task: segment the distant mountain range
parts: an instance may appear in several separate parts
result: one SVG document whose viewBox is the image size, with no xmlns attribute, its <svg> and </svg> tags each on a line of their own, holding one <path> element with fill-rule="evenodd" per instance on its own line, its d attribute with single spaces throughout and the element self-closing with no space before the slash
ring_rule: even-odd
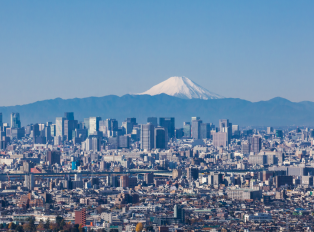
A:
<svg viewBox="0 0 314 232">
<path fill-rule="evenodd" d="M 112 95 L 101 97 L 91 97 L 80 99 L 79 98 L 64 100 L 60 98 L 50 100 L 46 100 L 24 105 L 5 107 L 0 107 L 0 112 L 3 112 L 3 122 L 9 122 L 11 112 L 20 112 L 21 121 L 23 126 L 32 123 L 41 123 L 49 121 L 54 122 L 56 117 L 64 115 L 64 112 L 73 111 L 76 119 L 81 120 L 87 117 L 96 116 L 100 116 L 104 119 L 109 118 L 116 118 L 120 123 L 128 117 L 136 117 L 139 123 L 146 123 L 146 118 L 150 116 L 163 117 L 175 117 L 176 121 L 176 127 L 181 128 L 184 121 L 190 121 L 191 116 L 200 116 L 203 122 L 211 122 L 218 126 L 218 119 L 227 118 L 234 124 L 242 126 L 276 126 L 303 125 L 310 126 L 314 124 L 314 103 L 306 101 L 297 103 L 281 98 L 275 98 L 268 101 L 262 101 L 254 103 L 244 100 L 232 98 L 211 99 L 207 100 L 199 99 L 184 99 L 164 94 L 154 95 L 125 95 L 121 97 Z"/>
</svg>

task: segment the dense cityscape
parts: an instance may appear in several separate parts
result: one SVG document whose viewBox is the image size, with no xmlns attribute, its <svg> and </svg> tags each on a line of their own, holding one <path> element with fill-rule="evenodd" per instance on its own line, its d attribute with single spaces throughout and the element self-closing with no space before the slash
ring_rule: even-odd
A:
<svg viewBox="0 0 314 232">
<path fill-rule="evenodd" d="M 51 1 L 17 0 L 13 1 L 0 1 L 0 110 L 0 232 L 302 232 L 314 232 L 314 84 L 314 42 L 314 0 L 241 1 L 191 0 L 130 1 L 86 0 Z"/>
<path fill-rule="evenodd" d="M 2 122 L 2 113 L 0 118 L 1 132 L 0 184 L 1 204 L 0 227 L 2 231 L 120 231 L 300 231 L 313 231 L 313 199 L 314 150 L 313 146 L 314 130 L 309 128 L 289 127 L 282 129 L 268 128 L 242 128 L 226 119 L 219 120 L 217 126 L 198 117 L 194 117 L 177 129 L 174 117 L 149 117 L 146 124 L 138 124 L 135 118 L 128 118 L 120 124 L 114 119 L 103 119 L 99 117 L 86 118 L 81 122 L 75 119 L 73 112 L 66 112 L 63 117 L 57 117 L 55 122 L 38 123 L 22 127 L 20 113 L 12 113 L 10 123 Z"/>
</svg>

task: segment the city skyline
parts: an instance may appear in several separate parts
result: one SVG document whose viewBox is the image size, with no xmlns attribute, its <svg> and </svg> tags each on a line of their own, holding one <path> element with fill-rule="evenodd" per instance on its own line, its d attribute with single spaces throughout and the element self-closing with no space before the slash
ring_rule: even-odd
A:
<svg viewBox="0 0 314 232">
<path fill-rule="evenodd" d="M 0 222 L 3 231 L 36 231 L 78 231 L 121 232 L 138 231 L 167 232 L 190 232 L 196 228 L 210 228 L 214 225 L 216 231 L 228 232 L 257 227 L 262 231 L 267 231 L 272 228 L 276 231 L 300 231 L 300 220 L 309 231 L 313 230 L 312 204 L 314 183 L 313 179 L 314 129 L 299 127 L 280 129 L 269 126 L 265 128 L 242 128 L 234 121 L 221 118 L 216 126 L 199 116 L 192 117 L 177 128 L 174 117 L 148 117 L 146 123 L 139 123 L 135 117 L 127 117 L 122 123 L 113 118 L 88 117 L 83 120 L 77 120 L 74 112 L 68 111 L 55 118 L 53 122 L 38 123 L 21 127 L 22 118 L 18 112 L 11 113 L 11 125 L 5 122 L 0 123 L 0 192 L 3 196 L 1 200 L 2 216 Z"/>
<path fill-rule="evenodd" d="M 21 1 L 17 3 L 9 2 L 1 2 L 0 8 L 1 22 L 0 27 L 2 34 L 0 41 L 1 60 L 0 65 L 1 80 L 9 86 L 13 86 L 17 94 L 12 95 L 9 88 L 3 88 L 0 94 L 0 106 L 23 104 L 60 97 L 66 99 L 94 96 L 119 95 L 142 92 L 172 76 L 186 76 L 207 89 L 230 98 L 239 98 L 255 102 L 280 96 L 292 101 L 314 101 L 311 88 L 314 83 L 311 61 L 314 47 L 312 43 L 314 32 L 308 29 L 313 27 L 313 1 L 302 1 L 302 4 L 293 1 L 259 2 L 246 1 L 238 2 L 200 1 L 196 3 L 188 1 L 165 1 L 158 3 L 138 1 L 132 3 L 125 1 L 120 3 L 96 1 L 92 4 L 82 1 L 57 3 L 53 2 L 32 2 L 26 3 Z"/>
</svg>

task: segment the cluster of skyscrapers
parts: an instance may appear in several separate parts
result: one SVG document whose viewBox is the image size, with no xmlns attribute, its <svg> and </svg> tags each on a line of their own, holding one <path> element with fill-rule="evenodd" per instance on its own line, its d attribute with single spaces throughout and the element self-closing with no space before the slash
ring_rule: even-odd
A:
<svg viewBox="0 0 314 232">
<path fill-rule="evenodd" d="M 219 127 L 217 128 L 211 123 L 205 123 L 198 117 L 192 117 L 190 122 L 183 122 L 183 128 L 175 128 L 175 118 L 171 117 L 147 117 L 147 124 L 138 124 L 135 118 L 127 118 L 120 127 L 116 119 L 106 119 L 104 120 L 100 117 L 92 117 L 86 118 L 81 122 L 75 119 L 73 112 L 65 112 L 63 117 L 57 117 L 55 122 L 37 123 L 21 127 L 20 115 L 17 113 L 11 113 L 11 125 L 2 122 L 2 114 L 0 114 L 1 136 L 1 149 L 5 148 L 10 139 L 20 139 L 26 135 L 32 137 L 35 144 L 42 144 L 51 143 L 55 145 L 60 145 L 66 143 L 82 144 L 83 150 L 91 150 L 100 151 L 104 146 L 108 149 L 117 149 L 130 148 L 132 140 L 134 148 L 145 150 L 159 149 L 163 150 L 167 149 L 168 142 L 174 139 L 191 138 L 195 140 L 199 140 L 213 138 L 213 144 L 217 147 L 226 147 L 230 143 L 231 137 L 238 130 L 238 126 L 234 126 L 226 119 L 219 120 Z"/>
</svg>

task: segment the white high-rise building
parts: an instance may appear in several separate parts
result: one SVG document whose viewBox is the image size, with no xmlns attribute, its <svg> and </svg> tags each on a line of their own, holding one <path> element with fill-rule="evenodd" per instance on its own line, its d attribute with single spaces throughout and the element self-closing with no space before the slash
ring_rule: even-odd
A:
<svg viewBox="0 0 314 232">
<path fill-rule="evenodd" d="M 154 126 L 152 124 L 148 123 L 148 124 L 141 125 L 141 132 L 140 137 L 141 149 L 146 150 L 150 150 L 154 148 Z"/>
<path fill-rule="evenodd" d="M 20 114 L 18 113 L 11 113 L 11 128 L 20 128 L 21 126 L 20 118 Z"/>
<path fill-rule="evenodd" d="M 38 124 L 39 128 L 39 131 L 41 131 L 45 129 L 45 124 L 41 123 L 43 124 Z"/>
<path fill-rule="evenodd" d="M 34 189 L 35 181 L 33 174 L 28 174 L 30 175 L 25 175 L 25 183 L 24 181 L 25 187 L 26 187 L 30 190 L 33 190 Z"/>
<path fill-rule="evenodd" d="M 63 137 L 64 133 L 64 120 L 66 120 L 62 117 L 57 117 L 56 120 L 56 133 L 55 131 L 56 137 L 60 136 Z"/>
<path fill-rule="evenodd" d="M 92 138 L 88 138 L 83 142 L 82 143 L 82 150 L 89 151 L 93 150 L 92 149 Z"/>
<path fill-rule="evenodd" d="M 92 140 L 92 150 L 95 151 L 100 151 L 100 139 L 97 137 L 93 137 Z"/>
<path fill-rule="evenodd" d="M 62 144 L 62 140 L 61 136 L 55 136 L 54 139 L 54 145 L 61 145 Z"/>
<path fill-rule="evenodd" d="M 239 125 L 232 125 L 232 131 L 233 135 L 236 131 L 239 131 Z"/>
<path fill-rule="evenodd" d="M 90 117 L 89 120 L 89 133 L 87 134 L 92 135 L 96 132 L 99 131 L 99 122 L 101 119 L 101 117 Z"/>
</svg>

